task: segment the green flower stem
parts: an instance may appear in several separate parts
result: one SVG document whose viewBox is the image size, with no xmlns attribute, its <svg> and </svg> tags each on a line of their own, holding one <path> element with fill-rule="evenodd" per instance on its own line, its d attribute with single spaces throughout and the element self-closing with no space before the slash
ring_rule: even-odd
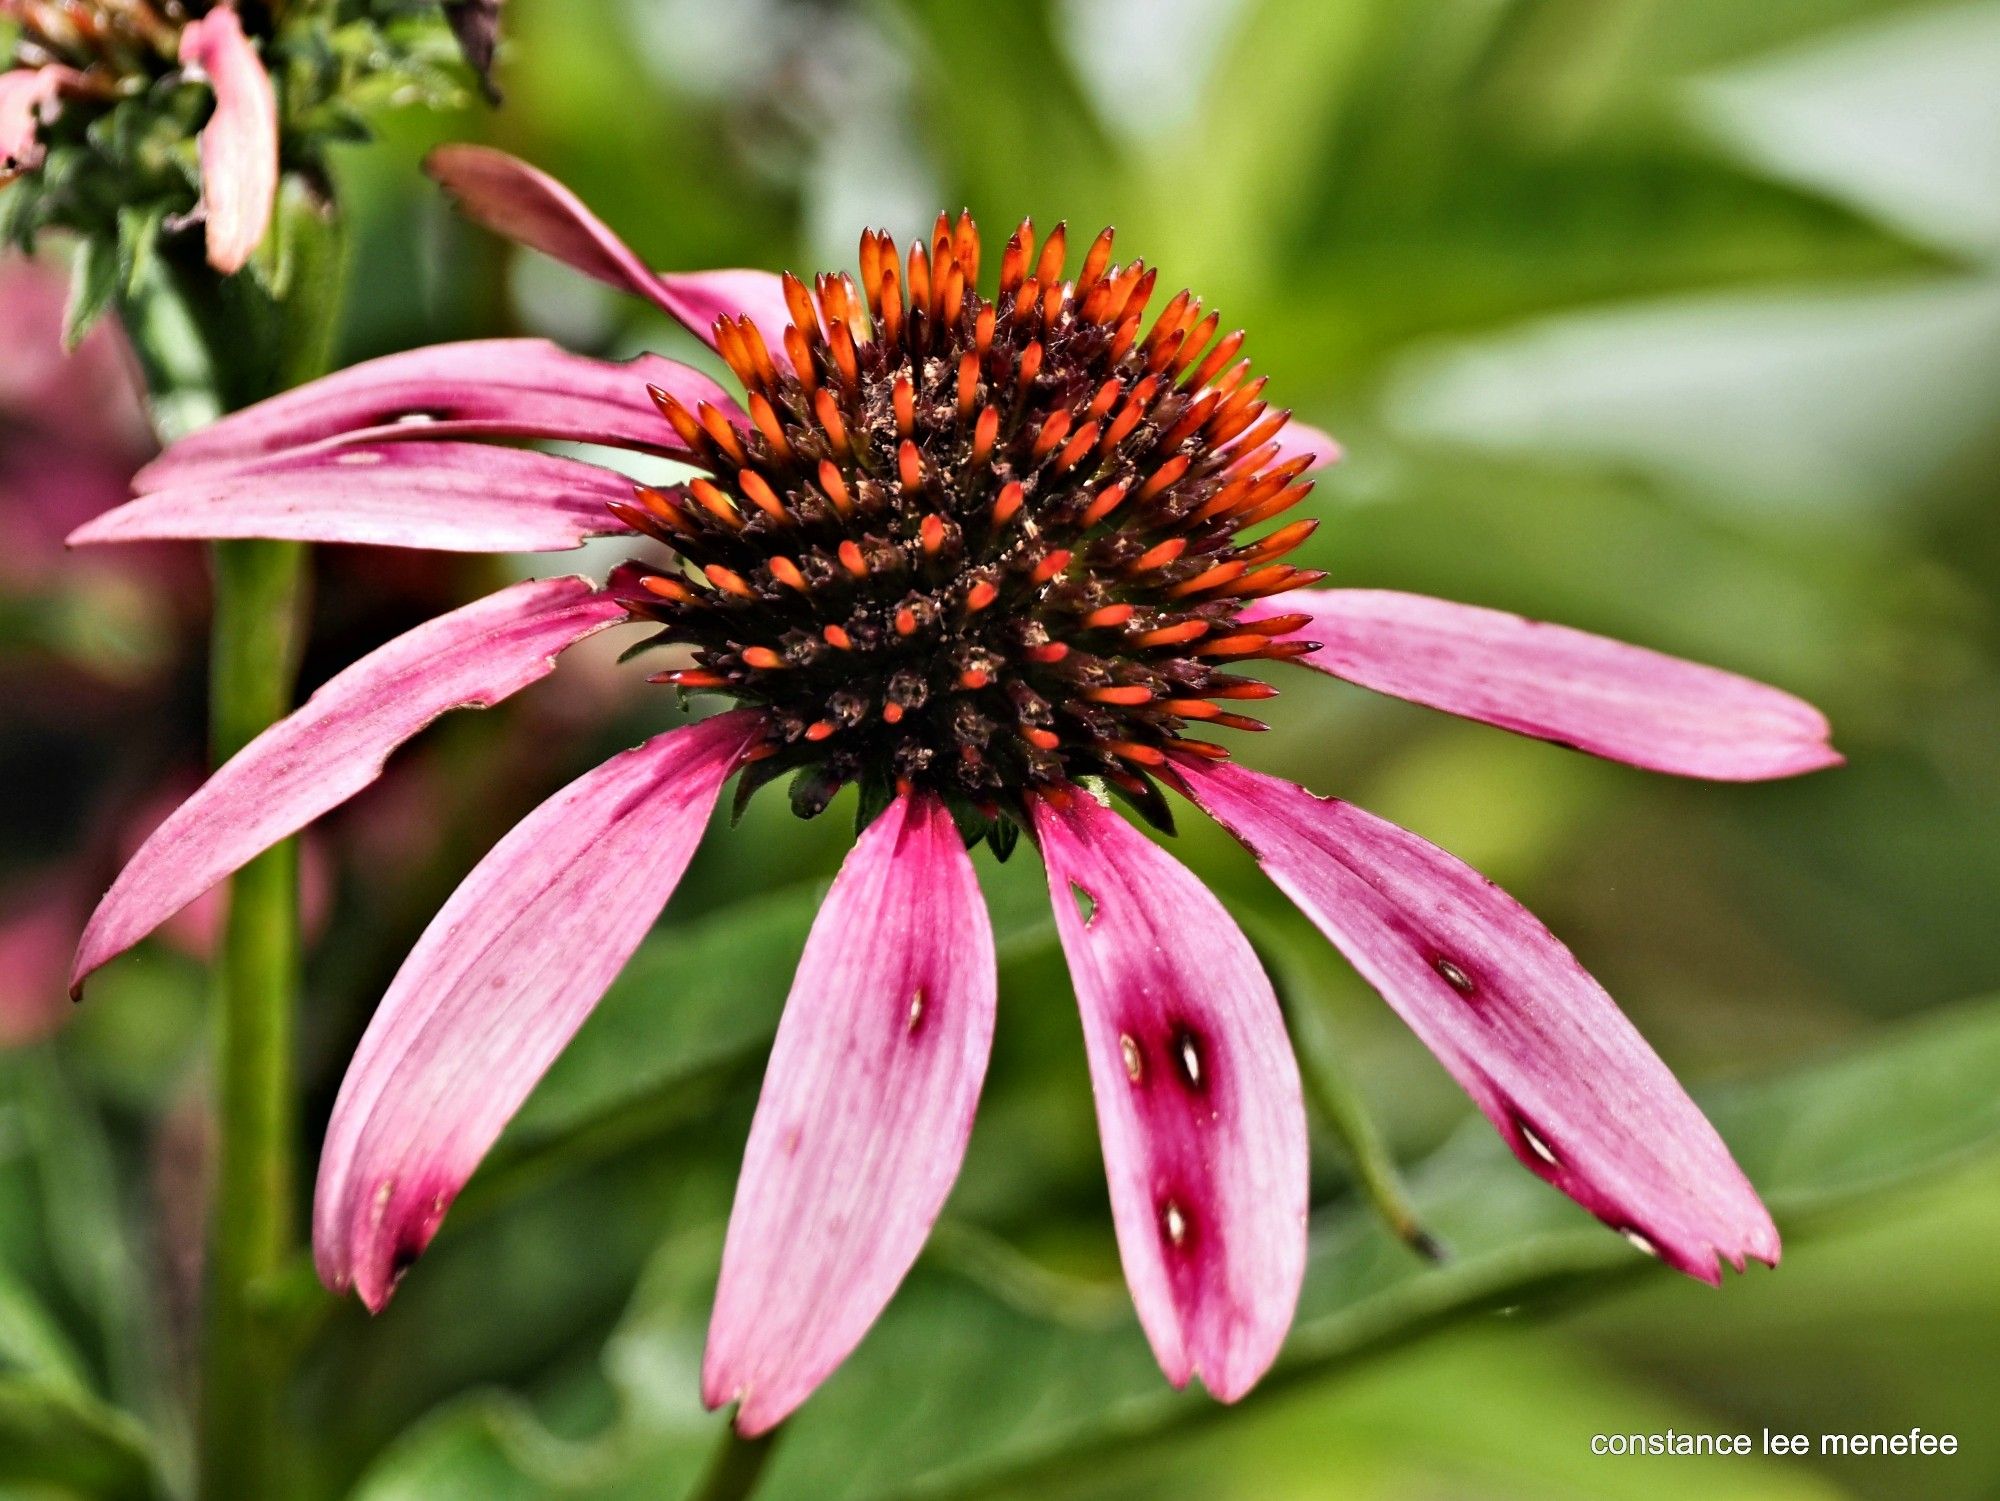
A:
<svg viewBox="0 0 2000 1501">
<path fill-rule="evenodd" d="M 1294 994 L 1286 996 L 1288 1014 L 1308 1102 L 1320 1119 L 1340 1140 L 1350 1156 L 1361 1191 L 1393 1234 L 1419 1255 L 1434 1263 L 1446 1260 L 1446 1247 L 1421 1224 L 1395 1159 L 1343 1061 L 1317 998 Z"/>
<path fill-rule="evenodd" d="M 260 1304 L 260 1291 L 283 1270 L 294 1243 L 295 1163 L 294 999 L 298 965 L 297 850 L 289 840 L 244 867 L 230 883 L 228 914 L 214 979 L 214 1057 L 218 1147 L 213 1198 L 199 1444 L 201 1495 L 212 1498 L 260 1498 L 277 1494 L 275 1449 L 284 1387 L 283 1348 Z M 211 733 L 216 761 L 225 760 L 289 709 L 299 646 L 304 550 L 299 544 L 252 541 L 217 544 L 214 550 L 215 608 L 211 669 Z"/>
<path fill-rule="evenodd" d="M 773 1452 L 780 1429 L 775 1429 L 756 1438 L 744 1438 L 732 1425 L 727 1428 L 709 1469 L 689 1501 L 747 1501 L 754 1493 Z"/>
<path fill-rule="evenodd" d="M 227 917 L 213 977 L 213 1082 L 217 1139 L 202 1343 L 197 1479 L 203 1501 L 272 1501 L 290 1495 L 284 1413 L 293 1346 L 277 1289 L 297 1243 L 297 1124 L 294 1031 L 299 958 L 296 848 L 289 840 L 242 868 L 229 884 Z M 210 273 L 193 242 L 183 242 L 137 268 L 118 295 L 121 317 L 144 374 L 155 425 L 164 441 L 317 375 L 327 367 L 339 303 L 341 244 L 337 215 L 323 185 L 292 175 L 282 183 L 273 226 L 254 268 L 224 280 Z M 210 669 L 210 733 L 218 765 L 291 709 L 302 632 L 306 550 L 295 542 L 231 541 L 213 547 L 214 604 Z"/>
</svg>

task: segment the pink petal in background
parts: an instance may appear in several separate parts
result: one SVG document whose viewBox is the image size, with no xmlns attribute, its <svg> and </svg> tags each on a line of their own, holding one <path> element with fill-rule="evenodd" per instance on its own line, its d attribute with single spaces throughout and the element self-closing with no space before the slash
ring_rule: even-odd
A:
<svg viewBox="0 0 2000 1501">
<path fill-rule="evenodd" d="M 257 737 L 159 825 L 129 861 L 90 919 L 78 948 L 70 987 L 74 994 L 91 972 L 133 945 L 251 859 L 356 794 L 379 777 L 389 754 L 440 715 L 455 707 L 490 706 L 547 675 L 560 651 L 626 617 L 617 600 L 578 577 L 520 583 L 418 627 L 369 654 L 326 683 L 304 706 Z"/>
<path fill-rule="evenodd" d="M 1245 613 L 1250 620 L 1304 612 L 1312 621 L 1285 637 L 1321 643 L 1302 663 L 1379 692 L 1651 770 L 1719 780 L 1744 781 L 1786 777 L 1839 764 L 1823 714 L 1790 694 L 1734 674 L 1572 629 L 1498 611 L 1387 590 L 1301 589 L 1253 602 Z"/>
<path fill-rule="evenodd" d="M 82 76 L 72 69 L 59 65 L 49 65 L 37 68 L 21 68 L 0 72 L 0 182 L 39 166 L 45 153 L 37 135 L 40 125 L 50 118 L 61 95 L 83 83 Z"/>
<path fill-rule="evenodd" d="M 762 1433 L 791 1413 L 857 1345 L 915 1261 L 958 1173 L 990 1052 L 997 990 L 993 937 L 971 861 L 949 813 L 934 796 L 905 793 L 860 836 L 814 922 L 770 1057 L 732 1212 L 704 1368 L 703 1397 L 712 1408 L 739 1400 L 737 1427 L 746 1434 Z"/>
<path fill-rule="evenodd" d="M 471 552 L 566 551 L 590 537 L 626 530 L 606 508 L 609 501 L 630 501 L 632 481 L 595 465 L 530 451 L 474 444 L 408 441 L 365 444 L 328 443 L 276 455 L 150 493 L 97 518 L 70 534 L 71 545 L 157 540 L 255 537 Z"/>
<path fill-rule="evenodd" d="M 716 799 L 758 726 L 754 714 L 735 711 L 663 734 L 609 760 L 547 800 L 501 839 L 440 910 L 397 974 L 349 1065 L 324 1142 L 314 1206 L 314 1251 L 320 1277 L 335 1292 L 352 1287 L 372 1311 L 384 1307 L 400 1274 L 428 1245 L 467 1178 L 655 922 L 692 855 Z"/>
<path fill-rule="evenodd" d="M 1291 1320 L 1304 1272 L 1309 1154 L 1300 1079 L 1273 990 L 1242 932 L 1197 877 L 1117 815 L 1077 791 L 1063 809 L 1038 799 L 1032 809 L 1058 926 L 1080 1008 L 1121 1256 L 1143 1328 L 1167 1377 L 1178 1387 L 1197 1374 L 1218 1398 L 1231 1402 L 1247 1392 L 1275 1358 Z"/>
<path fill-rule="evenodd" d="M 1740 1269 L 1747 1255 L 1775 1264 L 1780 1241 L 1766 1210 L 1712 1127 L 1608 995 L 1534 916 L 1476 871 L 1414 835 L 1349 805 L 1240 767 L 1188 762 L 1179 766 L 1190 796 L 1247 846 L 1269 875 L 1396 1010 L 1466 1090 L 1524 1164 L 1644 1248 L 1698 1279 L 1718 1281 L 1718 1253 Z"/>
<path fill-rule="evenodd" d="M 393 437 L 414 440 L 473 437 L 540 438 L 599 444 L 658 454 L 683 454 L 686 448 L 654 404 L 646 388 L 658 384 L 690 408 L 702 400 L 734 416 L 736 406 L 713 380 L 693 369 L 651 354 L 621 364 L 571 354 L 542 339 L 519 338 L 469 341 L 431 346 L 367 361 L 237 412 L 183 439 L 136 477 L 140 490 L 158 490 L 336 437 L 352 443 Z"/>
<path fill-rule="evenodd" d="M 431 152 L 425 170 L 451 194 L 465 215 L 501 235 L 542 252 L 590 276 L 655 304 L 713 348 L 713 323 L 721 316 L 747 316 L 754 322 L 780 368 L 790 368 L 780 337 L 790 321 L 778 276 L 756 270 L 725 270 L 678 274 L 654 272 L 566 186 L 518 158 L 486 146 L 447 145 Z"/>
<path fill-rule="evenodd" d="M 249 260 L 269 226 L 276 195 L 279 147 L 276 99 L 270 77 L 245 34 L 233 6 L 220 3 L 184 28 L 181 38 L 180 61 L 206 75 L 215 96 L 214 111 L 198 138 L 208 260 L 217 271 L 233 275 Z"/>
</svg>

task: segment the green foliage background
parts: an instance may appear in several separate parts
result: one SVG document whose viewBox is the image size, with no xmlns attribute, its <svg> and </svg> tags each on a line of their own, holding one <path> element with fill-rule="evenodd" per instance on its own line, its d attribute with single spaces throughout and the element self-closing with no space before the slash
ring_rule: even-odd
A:
<svg viewBox="0 0 2000 1501">
<path fill-rule="evenodd" d="M 863 222 L 906 232 L 963 203 L 985 224 L 1100 226 L 1243 326 L 1275 393 L 1349 446 L 1314 498 L 1325 523 L 1303 559 L 1340 582 L 1417 590 L 1562 620 L 1777 681 L 1825 708 L 1851 765 L 1792 785 L 1717 787 L 1651 777 L 1314 679 L 1282 698 L 1255 762 L 1399 820 L 1494 875 L 1561 933 L 1713 1110 L 1788 1234 L 1785 1264 L 1709 1290 L 1653 1268 L 1509 1162 L 1438 1067 L 1223 838 L 1188 821 L 1177 850 L 1225 895 L 1365 1095 L 1454 1261 L 1426 1270 L 1356 1202 L 1336 1143 L 1319 1143 L 1315 1268 L 1281 1373 L 1236 1411 L 1166 1392 L 1119 1288 L 1076 1023 L 1028 857 L 990 875 L 1003 949 L 1002 1027 L 987 1102 L 945 1229 L 889 1317 L 783 1441 L 760 1496 L 903 1498 L 1978 1497 L 2000 1490 L 2000 1277 L 2000 1002 L 1977 999 L 2000 985 L 2000 509 L 2000 5 L 1739 0 L 882 0 L 510 0 L 501 111 L 403 115 L 334 163 L 355 223 L 347 360 L 445 338 L 532 331 L 601 353 L 693 347 L 650 315 L 453 222 L 415 165 L 434 140 L 490 139 L 557 173 L 663 267 L 847 265 Z M 765 1041 L 822 882 L 845 847 L 846 806 L 807 826 L 770 795 L 705 847 L 662 927 L 531 1104 L 383 1318 L 288 1287 L 305 1350 L 306 1497 L 604 1500 L 688 1494 L 720 1429 L 694 1402 L 703 1319 Z M 182 1419 L 163 1360 L 148 1169 L 200 1049 L 199 974 L 163 953 L 126 962 L 60 1039 L 6 1064 L 0 1129 L 0 1495 L 144 1495 L 177 1470 Z M 306 980 L 312 1144 L 367 1009 L 438 898 L 507 824 L 567 776 L 672 717 L 629 668 L 617 713 L 523 768 L 507 746 L 538 723 L 526 702 L 440 726 L 420 750 L 453 773 L 431 808 L 450 836 L 423 868 L 350 869 Z M 1956 1431 L 1950 1460 L 1592 1459 L 1591 1435 L 1665 1430 L 1903 1431 Z"/>
</svg>

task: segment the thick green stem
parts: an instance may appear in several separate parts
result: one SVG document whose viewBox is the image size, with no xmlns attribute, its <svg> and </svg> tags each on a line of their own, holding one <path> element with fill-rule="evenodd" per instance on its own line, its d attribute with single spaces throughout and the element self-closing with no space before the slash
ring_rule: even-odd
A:
<svg viewBox="0 0 2000 1501">
<path fill-rule="evenodd" d="M 728 1428 L 707 1472 L 690 1501 L 746 1501 L 754 1494 L 772 1454 L 780 1430 L 774 1430 L 755 1438 L 744 1438 L 732 1426 Z"/>
<path fill-rule="evenodd" d="M 283 1422 L 291 1354 L 270 1299 L 295 1246 L 297 1122 L 293 1031 L 299 962 L 296 849 L 287 841 L 244 867 L 229 884 L 226 925 L 215 963 L 213 1009 L 216 1148 L 201 1364 L 197 1483 L 202 1501 L 275 1501 L 290 1494 Z M 208 270 L 192 241 L 164 249 L 120 295 L 121 316 L 146 378 L 154 425 L 168 442 L 214 418 L 320 374 L 327 366 L 339 297 L 341 246 L 336 213 L 321 184 L 289 175 L 282 184 L 262 270 L 219 279 Z M 302 629 L 305 550 L 295 542 L 233 541 L 215 545 L 210 728 L 214 760 L 225 761 L 291 708 Z"/>
<path fill-rule="evenodd" d="M 283 1395 L 282 1348 L 260 1305 L 260 1292 L 284 1267 L 294 1242 L 295 1138 L 293 1019 L 298 960 L 297 847 L 288 840 L 243 868 L 230 884 L 228 913 L 214 978 L 214 1058 L 218 1148 L 213 1193 L 200 1430 L 200 1488 L 204 1498 L 252 1501 L 278 1494 L 275 1447 Z M 217 544 L 214 550 L 215 612 L 211 668 L 211 734 L 216 761 L 225 760 L 289 709 L 297 660 L 304 553 L 298 544 L 252 541 Z"/>
</svg>

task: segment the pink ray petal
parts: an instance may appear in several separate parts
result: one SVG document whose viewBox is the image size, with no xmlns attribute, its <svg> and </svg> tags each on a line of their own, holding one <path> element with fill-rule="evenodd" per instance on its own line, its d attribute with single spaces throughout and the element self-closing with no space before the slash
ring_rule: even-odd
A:
<svg viewBox="0 0 2000 1501">
<path fill-rule="evenodd" d="M 403 441 L 366 444 L 329 443 L 272 456 L 142 496 L 93 520 L 69 535 L 71 545 L 157 540 L 255 537 L 474 552 L 533 552 L 572 549 L 588 538 L 627 530 L 605 507 L 632 499 L 632 481 L 601 467 L 541 453 L 476 444 Z"/>
<path fill-rule="evenodd" d="M 91 917 L 77 951 L 70 987 L 76 995 L 89 974 L 132 946 L 248 861 L 355 795 L 378 778 L 389 754 L 443 713 L 457 707 L 489 707 L 550 673 L 560 651 L 626 617 L 615 596 L 575 577 L 520 583 L 419 626 L 359 660 L 320 688 L 301 708 L 257 737 L 166 818 L 135 852 Z"/>
<path fill-rule="evenodd" d="M 340 1090 L 323 1148 L 314 1206 L 314 1251 L 320 1277 L 334 1292 L 353 1288 L 373 1312 L 384 1307 L 401 1272 L 426 1248 L 461 1187 L 656 920 L 691 857 L 721 788 L 757 728 L 754 714 L 736 711 L 655 737 L 576 780 L 528 815 L 489 852 L 437 914 L 402 966 L 356 1051 Z"/>
<path fill-rule="evenodd" d="M 215 95 L 214 111 L 198 137 L 208 262 L 224 275 L 240 271 L 263 238 L 271 220 L 277 188 L 279 157 L 277 106 L 272 82 L 232 7 L 222 3 L 185 27 L 181 35 L 180 60 L 205 74 Z"/>
<path fill-rule="evenodd" d="M 1275 439 L 1278 450 L 1273 462 L 1281 463 L 1303 455 L 1311 455 L 1313 469 L 1336 464 L 1343 456 L 1343 448 L 1337 440 L 1320 429 L 1293 419 L 1282 428 Z"/>
<path fill-rule="evenodd" d="M 1272 595 L 1247 607 L 1246 620 L 1304 612 L 1312 621 L 1287 637 L 1321 643 L 1300 662 L 1373 690 L 1648 769 L 1715 780 L 1746 781 L 1786 777 L 1842 763 L 1828 742 L 1829 726 L 1817 709 L 1790 694 L 1731 673 L 1576 630 L 1489 609 L 1389 591 L 1350 589 L 1303 589 Z"/>
<path fill-rule="evenodd" d="M 737 1428 L 749 1435 L 768 1430 L 795 1409 L 852 1351 L 908 1273 L 944 1203 L 963 1159 L 991 1046 L 997 987 L 993 938 L 974 870 L 949 812 L 929 794 L 904 794 L 870 826 L 850 853 L 813 925 L 771 1054 L 731 1217 L 703 1372 L 704 1401 L 713 1408 L 738 1400 Z"/>
<path fill-rule="evenodd" d="M 690 407 L 703 400 L 738 420 L 744 420 L 717 382 L 688 367 L 651 354 L 620 364 L 571 354 L 542 339 L 522 338 L 468 341 L 433 346 L 370 360 L 257 404 L 191 434 L 139 473 L 134 484 L 142 491 L 165 488 L 272 455 L 338 438 L 350 444 L 392 438 L 423 441 L 469 437 L 535 438 L 593 443 L 664 455 L 681 455 L 687 450 L 647 393 L 656 384 Z"/>
<path fill-rule="evenodd" d="M 790 321 L 778 276 L 750 269 L 678 274 L 654 272 L 566 186 L 522 160 L 487 146 L 449 145 L 432 151 L 425 168 L 454 198 L 463 213 L 493 231 L 542 252 L 598 280 L 652 302 L 713 348 L 715 320 L 724 315 L 751 317 L 781 368 L 790 368 L 780 337 Z"/>
<path fill-rule="evenodd" d="M 1718 1281 L 1717 1253 L 1740 1267 L 1746 1254 L 1775 1265 L 1781 1245 L 1769 1215 L 1712 1127 L 1607 994 L 1535 917 L 1478 872 L 1416 836 L 1349 805 L 1237 766 L 1187 763 L 1179 767 L 1190 796 L 1245 844 L 1270 876 L 1396 1010 L 1466 1090 L 1524 1164 L 1641 1246 L 1696 1278 Z"/>
<path fill-rule="evenodd" d="M 1177 1387 L 1196 1374 L 1218 1398 L 1231 1402 L 1251 1388 L 1275 1358 L 1291 1321 L 1305 1265 L 1308 1155 L 1300 1079 L 1273 991 L 1243 934 L 1193 873 L 1092 798 L 1077 792 L 1064 809 L 1036 801 L 1033 827 L 1045 861 L 1058 929 L 1080 1006 L 1120 1252 L 1140 1320 L 1162 1369 Z"/>
<path fill-rule="evenodd" d="M 75 90 L 84 83 L 83 75 L 70 68 L 53 64 L 36 68 L 21 68 L 0 72 L 0 183 L 39 166 L 45 153 L 38 137 L 39 127 L 53 117 L 61 95 Z"/>
</svg>

